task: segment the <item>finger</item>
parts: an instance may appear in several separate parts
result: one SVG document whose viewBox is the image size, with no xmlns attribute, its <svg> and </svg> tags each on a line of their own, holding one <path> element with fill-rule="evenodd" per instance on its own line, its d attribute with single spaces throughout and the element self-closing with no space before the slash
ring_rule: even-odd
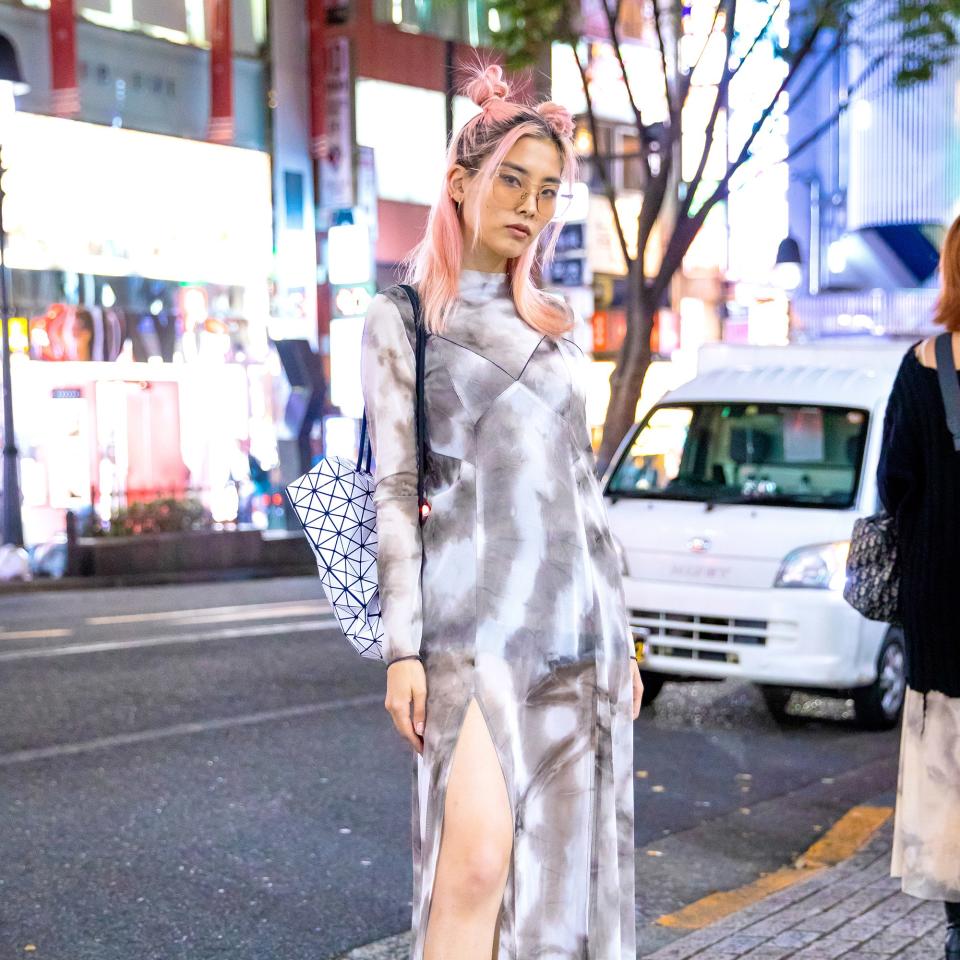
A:
<svg viewBox="0 0 960 960">
<path fill-rule="evenodd" d="M 426 690 L 415 689 L 413 693 L 413 728 L 415 733 L 422 739 L 425 727 L 426 699 Z"/>
<path fill-rule="evenodd" d="M 401 709 L 392 713 L 392 715 L 395 727 L 402 737 L 411 744 L 414 748 L 419 750 L 420 743 L 413 730 L 413 726 L 409 714 L 409 703 L 405 709 Z"/>
</svg>

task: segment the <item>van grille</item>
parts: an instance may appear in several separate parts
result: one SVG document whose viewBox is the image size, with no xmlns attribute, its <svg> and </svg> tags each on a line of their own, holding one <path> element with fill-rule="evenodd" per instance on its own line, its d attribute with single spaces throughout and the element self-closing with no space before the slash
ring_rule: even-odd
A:
<svg viewBox="0 0 960 960">
<path fill-rule="evenodd" d="M 638 633 L 647 635 L 648 642 L 665 641 L 684 641 L 718 643 L 734 643 L 743 645 L 762 646 L 766 645 L 769 633 L 769 624 L 768 620 L 732 618 L 687 614 L 676 612 L 630 609 L 630 625 Z M 651 646 L 651 652 L 661 652 L 665 655 L 689 657 L 692 646 L 684 643 L 682 647 L 665 646 L 655 650 Z M 718 650 L 715 659 L 725 661 L 726 655 Z M 711 651 L 702 650 L 698 659 L 712 659 L 702 655 Z"/>
</svg>

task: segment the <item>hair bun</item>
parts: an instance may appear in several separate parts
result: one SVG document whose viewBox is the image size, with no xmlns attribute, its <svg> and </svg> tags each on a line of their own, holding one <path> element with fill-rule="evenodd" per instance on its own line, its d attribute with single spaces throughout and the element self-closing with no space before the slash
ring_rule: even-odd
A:
<svg viewBox="0 0 960 960">
<path fill-rule="evenodd" d="M 503 79 L 503 69 L 498 65 L 491 65 L 485 68 L 478 69 L 474 77 L 464 86 L 464 92 L 475 103 L 482 108 L 492 99 L 505 100 L 509 92 L 509 86 Z"/>
<path fill-rule="evenodd" d="M 575 129 L 574 117 L 566 107 L 553 101 L 545 101 L 538 104 L 535 109 L 561 138 L 571 139 Z"/>
</svg>

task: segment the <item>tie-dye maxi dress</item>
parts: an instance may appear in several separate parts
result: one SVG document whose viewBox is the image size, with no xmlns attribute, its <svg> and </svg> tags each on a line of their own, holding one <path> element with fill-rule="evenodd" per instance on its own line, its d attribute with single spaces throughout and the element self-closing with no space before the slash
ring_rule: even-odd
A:
<svg viewBox="0 0 960 960">
<path fill-rule="evenodd" d="M 417 522 L 414 400 L 415 366 L 412 313 L 403 291 L 394 286 L 374 297 L 363 326 L 361 376 L 375 459 L 378 559 L 385 660 L 419 652 L 428 682 L 423 755 L 415 753 L 412 790 L 413 895 L 411 960 L 422 960 L 440 843 L 444 798 L 454 749 L 470 698 L 476 698 L 499 757 L 514 820 L 514 842 L 500 919 L 498 960 L 635 960 L 632 669 L 633 646 L 627 623 L 620 565 L 594 468 L 585 410 L 586 358 L 571 338 L 542 335 L 518 317 L 503 275 L 463 270 L 459 298 L 444 334 L 430 336 L 426 346 L 425 389 L 429 445 L 425 491 L 433 509 L 422 529 Z"/>
</svg>

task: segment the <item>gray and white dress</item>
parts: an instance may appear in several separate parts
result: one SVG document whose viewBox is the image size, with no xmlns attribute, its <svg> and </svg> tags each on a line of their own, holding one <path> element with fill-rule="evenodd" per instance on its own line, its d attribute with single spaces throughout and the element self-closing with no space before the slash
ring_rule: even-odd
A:
<svg viewBox="0 0 960 960">
<path fill-rule="evenodd" d="M 635 960 L 632 641 L 627 622 L 620 566 L 594 466 L 585 408 L 586 357 L 572 339 L 541 334 L 518 317 L 504 275 L 465 270 L 460 277 L 459 299 L 443 334 L 431 335 L 426 346 L 425 389 L 429 445 L 425 488 L 432 510 L 422 529 L 417 521 L 413 323 L 408 301 L 398 287 L 376 295 L 364 321 L 360 371 L 373 448 L 378 538 L 378 570 L 386 660 L 419 652 L 428 682 L 423 754 L 413 753 L 412 804 L 413 894 L 411 960 L 422 960 L 439 850 L 444 800 L 452 755 L 469 701 L 476 698 L 500 760 L 514 821 L 514 843 L 500 919 L 498 960 Z"/>
</svg>

